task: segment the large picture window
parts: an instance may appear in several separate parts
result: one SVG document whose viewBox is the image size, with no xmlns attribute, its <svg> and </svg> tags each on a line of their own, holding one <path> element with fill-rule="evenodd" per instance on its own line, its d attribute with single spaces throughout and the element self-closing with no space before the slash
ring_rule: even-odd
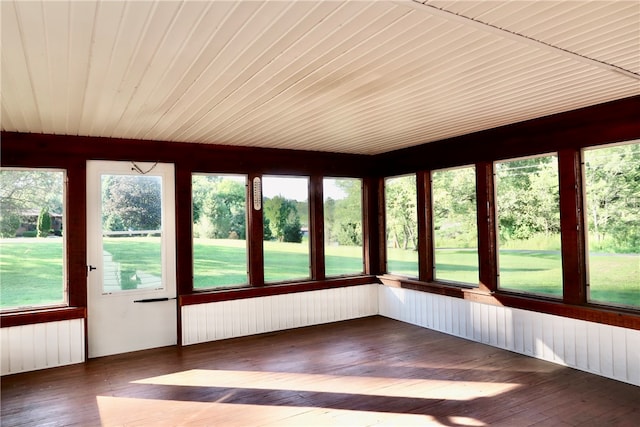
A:
<svg viewBox="0 0 640 427">
<path fill-rule="evenodd" d="M 288 177 L 264 176 L 262 181 L 263 195 L 263 228 L 264 276 L 265 282 L 274 282 L 310 278 L 309 214 L 309 179 L 305 177 Z"/>
<path fill-rule="evenodd" d="M 326 275 L 331 276 L 362 273 L 364 269 L 363 264 L 362 196 L 362 180 L 353 178 L 325 178 L 323 182 L 324 210 L 324 230 L 325 264 Z"/>
<path fill-rule="evenodd" d="M 589 299 L 593 302 L 640 307 L 640 142 L 634 142 L 627 144 L 586 150 L 583 152 L 586 201 L 586 218 L 588 226 L 588 243 Z"/>
<path fill-rule="evenodd" d="M 432 200 L 435 271 L 435 279 L 478 285 L 479 280 L 478 273 L 477 216 L 475 167 L 471 166 L 456 169 L 440 170 L 432 172 Z"/>
<path fill-rule="evenodd" d="M 556 154 L 499 162 L 495 164 L 497 217 L 499 240 L 499 288 L 558 297 L 562 297 L 562 265 L 560 247 L 559 181 L 558 170 L 558 163 Z"/>
<path fill-rule="evenodd" d="M 246 175 L 205 175 L 199 174 L 192 177 L 193 220 L 193 265 L 194 289 L 247 285 L 246 197 Z"/>
<path fill-rule="evenodd" d="M 418 260 L 417 194 L 416 174 L 402 176 L 385 179 L 385 207 L 386 229 L 387 261 L 387 272 L 418 278 L 419 273 Z"/>
<path fill-rule="evenodd" d="M 2 309 L 21 309 L 42 306 L 66 304 L 67 299 L 65 281 L 66 271 L 65 260 L 66 247 L 64 234 L 65 224 L 65 172 L 60 170 L 16 169 L 3 169 L 0 173 L 0 262 L 2 266 L 2 272 L 0 276 L 1 304 Z"/>
</svg>

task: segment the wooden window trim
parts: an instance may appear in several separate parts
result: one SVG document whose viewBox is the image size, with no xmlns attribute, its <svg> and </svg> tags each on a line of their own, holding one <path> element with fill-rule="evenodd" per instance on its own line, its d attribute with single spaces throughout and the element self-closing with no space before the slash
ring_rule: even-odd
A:
<svg viewBox="0 0 640 427">
<path fill-rule="evenodd" d="M 86 308 L 82 307 L 55 307 L 53 308 L 44 308 L 39 310 L 35 310 L 15 312 L 8 312 L 0 315 L 0 324 L 2 328 L 27 325 L 32 324 L 52 322 L 79 319 L 86 319 Z"/>
<path fill-rule="evenodd" d="M 381 283 L 386 286 L 406 289 L 458 298 L 495 306 L 502 306 L 554 315 L 626 328 L 640 330 L 640 313 L 634 310 L 626 310 L 608 306 L 594 304 L 574 305 L 565 303 L 556 299 L 535 295 L 527 295 L 512 293 L 505 291 L 490 292 L 474 287 L 465 287 L 443 282 L 423 282 L 389 274 L 378 276 Z"/>
</svg>

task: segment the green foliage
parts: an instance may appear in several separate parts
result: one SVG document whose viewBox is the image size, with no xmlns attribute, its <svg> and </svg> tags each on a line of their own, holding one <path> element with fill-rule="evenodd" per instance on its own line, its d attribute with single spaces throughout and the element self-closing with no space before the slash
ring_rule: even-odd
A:
<svg viewBox="0 0 640 427">
<path fill-rule="evenodd" d="M 477 206 L 476 202 L 475 171 L 473 167 L 448 170 L 434 171 L 432 175 L 432 189 L 435 248 L 477 248 L 477 223 L 476 216 Z"/>
<path fill-rule="evenodd" d="M 496 181 L 500 245 L 512 239 L 521 240 L 529 239 L 537 234 L 549 235 L 560 232 L 559 203 L 559 186 L 556 156 L 544 156 L 534 158 L 510 161 L 496 164 Z"/>
<path fill-rule="evenodd" d="M 203 176 L 194 176 L 192 183 L 193 205 L 193 219 L 198 236 L 213 239 L 225 239 L 229 238 L 246 239 L 246 197 L 245 184 L 241 182 L 221 176 L 201 175 Z"/>
<path fill-rule="evenodd" d="M 417 196 L 416 175 L 405 176 L 387 179 L 385 183 L 386 219 L 386 227 L 387 241 L 389 246 L 395 248 L 417 250 Z"/>
<path fill-rule="evenodd" d="M 161 228 L 162 219 L 161 178 L 153 176 L 133 176 L 111 175 L 103 179 L 102 188 L 103 228 L 112 231 L 125 230 L 157 230 Z"/>
<path fill-rule="evenodd" d="M 21 170 L 2 169 L 0 173 L 0 237 L 14 237 L 23 219 L 28 216 L 35 218 L 37 213 L 41 213 L 42 209 L 46 208 L 48 212 L 62 212 L 63 181 L 64 173 L 55 171 Z M 48 235 L 51 228 L 51 219 L 49 216 L 49 225 L 43 224 L 43 230 L 40 234 L 44 236 Z M 25 238 L 28 233 L 24 233 Z"/>
<path fill-rule="evenodd" d="M 263 240 L 268 241 L 273 239 L 273 236 L 270 225 L 270 221 L 267 217 L 263 218 Z"/>
<path fill-rule="evenodd" d="M 289 242 L 298 243 L 302 242 L 302 234 L 300 221 L 300 217 L 298 213 L 296 201 L 285 198 L 279 195 L 272 198 L 265 198 L 263 205 L 264 216 L 268 220 L 272 235 L 280 242 Z"/>
<path fill-rule="evenodd" d="M 51 229 L 51 217 L 49 211 L 47 207 L 43 207 L 40 211 L 37 222 L 37 233 L 38 237 L 45 237 L 49 236 Z"/>
<path fill-rule="evenodd" d="M 640 144 L 636 143 L 584 151 L 585 169 L 585 181 L 587 214 L 591 249 L 625 253 L 640 253 Z"/>
<path fill-rule="evenodd" d="M 336 200 L 330 197 L 325 200 L 324 205 L 325 240 L 331 245 L 358 246 L 362 246 L 363 237 L 362 234 L 362 188 L 361 181 L 356 179 L 343 179 L 335 179 L 335 185 L 342 190 L 345 196 Z"/>
<path fill-rule="evenodd" d="M 2 238 L 15 237 L 17 231 L 20 226 L 21 221 L 20 216 L 10 211 L 4 209 L 4 207 L 0 206 L 0 237 Z"/>
<path fill-rule="evenodd" d="M 29 171 L 4 169 L 0 171 L 0 205 L 3 212 L 10 212 L 19 215 L 28 210 L 40 209 L 43 206 L 47 206 L 50 212 L 62 212 L 62 202 L 63 173 L 59 172 L 28 170 Z"/>
</svg>

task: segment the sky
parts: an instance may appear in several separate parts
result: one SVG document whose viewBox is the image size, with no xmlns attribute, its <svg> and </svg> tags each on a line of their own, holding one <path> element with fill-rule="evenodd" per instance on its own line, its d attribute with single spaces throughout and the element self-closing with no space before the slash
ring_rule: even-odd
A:
<svg viewBox="0 0 640 427">
<path fill-rule="evenodd" d="M 308 177 L 285 177 L 263 176 L 263 197 L 271 198 L 275 196 L 280 195 L 289 199 L 294 199 L 298 201 L 307 201 L 308 197 Z M 345 198 L 346 194 L 339 188 L 335 184 L 335 179 L 324 179 L 324 200 L 330 197 L 336 200 Z"/>
</svg>

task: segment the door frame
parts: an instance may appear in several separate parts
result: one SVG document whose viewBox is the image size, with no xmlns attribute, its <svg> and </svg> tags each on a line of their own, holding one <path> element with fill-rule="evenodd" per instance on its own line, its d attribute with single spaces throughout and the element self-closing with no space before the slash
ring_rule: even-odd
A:
<svg viewBox="0 0 640 427">
<path fill-rule="evenodd" d="M 145 349 L 178 344 L 179 309 L 177 299 L 176 252 L 176 214 L 175 167 L 174 163 L 89 160 L 86 164 L 86 212 L 87 234 L 86 238 L 87 274 L 87 311 L 86 342 L 87 358 L 97 357 Z M 110 293 L 103 291 L 102 273 L 104 266 L 102 251 L 103 240 L 101 213 L 102 206 L 101 177 L 105 174 L 141 176 L 139 175 L 162 176 L 162 235 L 161 256 L 163 289 L 141 289 Z M 157 316 L 162 313 L 162 328 L 155 328 L 160 337 L 145 336 L 138 342 L 118 348 L 115 352 L 105 352 L 95 335 L 101 327 L 97 324 L 105 321 L 104 308 L 97 307 L 100 303 L 125 304 L 130 304 L 135 301 L 153 300 L 151 303 L 137 303 L 125 306 L 127 310 L 133 311 L 137 310 L 147 316 Z M 155 338 L 160 338 L 157 343 L 149 345 Z M 96 266 L 96 270 L 90 270 L 90 266 Z"/>
</svg>

